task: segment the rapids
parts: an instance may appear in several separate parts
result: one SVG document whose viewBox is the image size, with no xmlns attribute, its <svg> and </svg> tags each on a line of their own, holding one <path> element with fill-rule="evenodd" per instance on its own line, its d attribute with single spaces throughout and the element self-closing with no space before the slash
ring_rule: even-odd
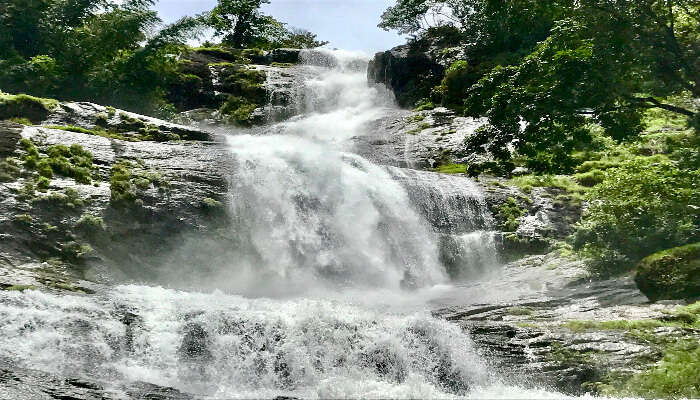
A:
<svg viewBox="0 0 700 400">
<path fill-rule="evenodd" d="M 467 179 L 376 165 L 353 153 L 351 139 L 363 133 L 368 122 L 391 115 L 396 109 L 386 89 L 366 85 L 366 58 L 350 52 L 306 52 L 306 81 L 299 87 L 295 106 L 301 114 L 286 121 L 251 130 L 228 129 L 223 132 L 235 166 L 229 173 L 231 230 L 225 233 L 239 244 L 227 252 L 227 264 L 215 270 L 198 266 L 166 266 L 161 282 L 120 284 L 93 295 L 61 295 L 32 291 L 2 294 L 0 305 L 0 357 L 20 367 L 102 382 L 117 391 L 126 382 L 143 381 L 209 399 L 293 397 L 308 398 L 562 398 L 561 394 L 521 389 L 489 370 L 488 355 L 480 354 L 459 325 L 431 316 L 431 300 L 449 292 L 453 286 L 498 268 L 490 217 L 478 187 Z"/>
</svg>

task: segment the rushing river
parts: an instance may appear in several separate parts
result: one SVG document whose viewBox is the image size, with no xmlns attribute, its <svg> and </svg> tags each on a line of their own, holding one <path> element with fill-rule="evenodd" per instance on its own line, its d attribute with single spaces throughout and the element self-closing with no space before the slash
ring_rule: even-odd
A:
<svg viewBox="0 0 700 400">
<path fill-rule="evenodd" d="M 251 131 L 232 130 L 225 133 L 235 167 L 230 174 L 230 235 L 239 245 L 229 250 L 227 266 L 214 270 L 200 266 L 175 266 L 164 270 L 161 285 L 123 284 L 94 295 L 58 295 L 39 292 L 3 293 L 0 308 L 0 355 L 20 367 L 73 377 L 82 377 L 117 387 L 126 382 L 142 381 L 168 387 L 206 399 L 295 397 L 304 398 L 562 398 L 561 394 L 521 389 L 490 370 L 487 356 L 476 350 L 468 334 L 457 325 L 431 316 L 432 301 L 450 291 L 455 279 L 466 281 L 498 266 L 490 227 L 492 221 L 477 186 L 467 179 L 375 165 L 352 152 L 352 138 L 363 134 L 368 123 L 397 111 L 386 89 L 366 85 L 366 62 L 359 56 L 342 52 L 307 53 L 306 78 L 298 91 L 295 105 L 301 114 L 286 121 Z M 446 252 L 451 262 L 450 272 L 445 266 Z"/>
</svg>

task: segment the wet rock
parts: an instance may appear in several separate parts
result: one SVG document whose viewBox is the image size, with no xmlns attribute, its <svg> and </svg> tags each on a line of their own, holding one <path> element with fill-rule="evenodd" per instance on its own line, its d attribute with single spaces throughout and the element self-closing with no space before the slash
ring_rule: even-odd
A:
<svg viewBox="0 0 700 400">
<path fill-rule="evenodd" d="M 492 368 L 514 378 L 513 384 L 535 387 L 552 387 L 567 394 L 578 395 L 594 390 L 596 383 L 616 374 L 629 374 L 645 370 L 661 358 L 662 350 L 658 344 L 670 340 L 698 340 L 699 332 L 672 327 L 652 328 L 632 332 L 599 323 L 603 321 L 633 321 L 665 318 L 675 305 L 667 304 L 650 305 L 629 276 L 599 282 L 589 279 L 582 261 L 564 258 L 554 253 L 545 255 L 531 256 L 509 264 L 494 278 L 485 278 L 467 285 L 458 305 L 434 313 L 459 324 L 469 332 L 476 345 L 492 360 Z"/>
<path fill-rule="evenodd" d="M 7 156 L 12 154 L 15 150 L 18 142 L 21 138 L 20 133 L 22 130 L 22 125 L 18 124 L 8 121 L 0 121 L 0 156 Z"/>
<path fill-rule="evenodd" d="M 179 355 L 189 361 L 193 361 L 204 362 L 209 360 L 213 357 L 208 347 L 209 335 L 200 325 L 193 323 L 188 323 L 184 329 L 184 335 L 180 346 L 178 350 Z"/>
<path fill-rule="evenodd" d="M 176 249 L 189 242 L 188 237 L 201 236 L 205 244 L 208 235 L 219 236 L 216 230 L 228 220 L 202 206 L 205 199 L 220 202 L 229 191 L 225 168 L 233 166 L 227 151 L 220 143 L 204 140 L 213 138 L 208 132 L 88 103 L 60 103 L 40 126 L 1 125 L 9 129 L 2 139 L 22 137 L 31 140 L 42 155 L 52 145 L 79 145 L 92 156 L 91 184 L 78 182 L 72 178 L 55 174 L 47 189 L 37 189 L 35 172 L 20 163 L 21 173 L 17 180 L 0 185 L 0 234 L 7 239 L 0 240 L 0 267 L 7 271 L 5 286 L 24 285 L 85 292 L 85 279 L 103 281 L 134 273 L 146 279 L 163 260 L 164 255 L 171 257 Z M 131 142 L 90 133 L 98 120 L 107 127 L 117 126 L 124 119 L 149 125 L 151 134 L 176 134 L 185 140 L 166 142 L 144 141 Z M 114 165 L 123 162 L 130 163 L 132 202 L 122 204 L 113 203 L 110 179 Z M 87 133 L 48 128 L 47 125 L 70 125 L 84 129 Z M 83 229 L 85 221 L 94 221 L 100 229 Z M 27 268 L 45 260 L 49 260 L 45 268 Z M 21 157 L 24 150 L 13 148 L 12 156 Z"/>
</svg>

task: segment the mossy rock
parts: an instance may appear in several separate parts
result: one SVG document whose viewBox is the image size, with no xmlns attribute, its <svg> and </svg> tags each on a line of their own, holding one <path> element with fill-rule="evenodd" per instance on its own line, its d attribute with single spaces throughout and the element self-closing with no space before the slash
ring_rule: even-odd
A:
<svg viewBox="0 0 700 400">
<path fill-rule="evenodd" d="M 652 301 L 671 299 L 687 299 L 700 297 L 700 242 L 659 252 L 645 258 L 638 265 L 635 280 L 639 289 Z"/>
<path fill-rule="evenodd" d="M 50 99 L 39 98 L 23 94 L 16 95 L 12 95 L 0 93 L 0 120 L 14 118 L 21 118 L 26 119 L 34 123 L 38 123 L 44 121 L 53 109 L 58 105 L 58 101 Z"/>
</svg>

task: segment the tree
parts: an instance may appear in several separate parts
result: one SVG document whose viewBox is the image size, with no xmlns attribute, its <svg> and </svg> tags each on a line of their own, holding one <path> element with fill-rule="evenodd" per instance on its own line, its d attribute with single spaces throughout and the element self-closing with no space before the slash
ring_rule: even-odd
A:
<svg viewBox="0 0 700 400">
<path fill-rule="evenodd" d="M 327 45 L 329 41 L 319 41 L 316 34 L 304 29 L 292 28 L 287 31 L 286 37 L 281 44 L 284 47 L 294 48 L 309 49 L 321 47 Z"/>
<path fill-rule="evenodd" d="M 162 101 L 161 91 L 167 86 L 166 81 L 176 74 L 177 61 L 175 56 L 181 51 L 185 39 L 197 35 L 201 23 L 197 19 L 187 18 L 158 31 L 161 21 L 152 9 L 155 0 L 127 0 L 118 3 L 106 0 L 0 0 L 0 24 L 10 28 L 0 30 L 0 85 L 4 90 L 67 99 L 96 101 L 144 111 L 151 111 L 152 105 Z"/>
<path fill-rule="evenodd" d="M 697 14 L 690 16 L 694 8 L 680 0 L 645 0 L 639 1 L 603 0 L 576 6 L 569 11 L 570 16 L 557 22 L 549 37 L 538 45 L 535 50 L 516 65 L 496 68 L 466 92 L 466 115 L 488 117 L 490 125 L 468 140 L 467 149 L 473 151 L 489 151 L 499 159 L 509 159 L 512 153 L 504 150 L 511 146 L 520 154 L 527 156 L 530 167 L 539 172 L 570 172 L 573 166 L 570 154 L 577 144 L 588 141 L 586 124 L 599 123 L 612 138 L 620 140 L 636 135 L 642 130 L 641 115 L 644 109 L 658 107 L 696 119 L 698 112 L 662 102 L 662 97 L 687 91 L 697 94 L 698 34 Z"/>
<path fill-rule="evenodd" d="M 223 42 L 235 48 L 242 48 L 246 47 L 252 43 L 256 37 L 256 33 L 266 28 L 271 22 L 267 17 L 260 13 L 259 8 L 264 4 L 269 4 L 270 0 L 219 0 L 218 4 L 211 12 L 209 16 L 209 23 L 215 30 L 215 36 L 223 36 Z"/>
</svg>

